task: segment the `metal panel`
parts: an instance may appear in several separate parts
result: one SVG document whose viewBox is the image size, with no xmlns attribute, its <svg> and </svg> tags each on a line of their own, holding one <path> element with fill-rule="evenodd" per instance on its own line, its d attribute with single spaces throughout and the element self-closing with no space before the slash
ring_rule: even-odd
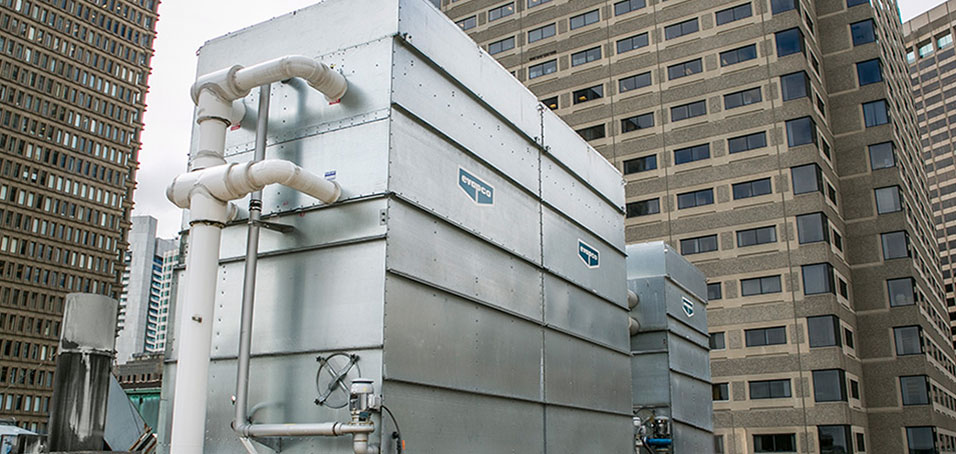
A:
<svg viewBox="0 0 956 454">
<path fill-rule="evenodd" d="M 388 269 L 411 276 L 439 287 L 451 290 L 536 320 L 542 320 L 542 295 L 540 271 L 532 265 L 469 234 L 407 204 L 393 200 L 389 207 Z"/>
<path fill-rule="evenodd" d="M 550 157 L 542 156 L 542 199 L 550 204 L 569 218 L 576 221 L 623 253 L 625 249 L 624 228 L 624 220 L 618 211 L 581 182 L 569 174 Z"/>
<path fill-rule="evenodd" d="M 507 174 L 532 193 L 539 193 L 539 153 L 535 144 L 502 122 L 499 117 L 475 100 L 472 96 L 402 45 L 396 44 L 394 57 L 393 92 L 393 102 L 412 113 L 500 171 Z"/>
<path fill-rule="evenodd" d="M 670 333 L 668 334 L 669 360 L 669 366 L 671 370 L 705 381 L 710 381 L 709 354 L 709 349 L 705 346 L 701 346 L 685 338 Z"/>
<path fill-rule="evenodd" d="M 385 349 L 386 378 L 456 389 L 536 400 L 541 395 L 540 370 L 542 346 L 541 326 L 402 278 L 391 276 L 386 282 Z"/>
<path fill-rule="evenodd" d="M 648 243 L 630 244 L 626 248 L 628 256 L 640 256 L 641 260 L 627 260 L 627 279 L 632 279 L 656 276 L 668 276 L 672 282 L 677 283 L 687 291 L 694 294 L 698 300 L 705 302 L 707 298 L 706 287 L 706 276 L 698 269 L 662 240 Z"/>
<path fill-rule="evenodd" d="M 684 421 L 697 427 L 709 430 L 713 430 L 712 417 L 712 388 L 709 383 L 698 380 L 678 374 L 672 374 L 671 383 L 672 408 L 671 415 L 675 420 Z"/>
<path fill-rule="evenodd" d="M 317 350 L 331 350 L 382 345 L 385 241 L 380 240 L 345 246 L 259 258 L 255 316 L 252 346 L 253 354 L 278 353 Z M 212 356 L 216 358 L 236 356 L 238 351 L 240 304 L 244 262 L 236 262 L 220 266 L 218 292 L 216 302 Z"/>
<path fill-rule="evenodd" d="M 613 412 L 630 413 L 631 405 L 626 398 L 629 393 L 631 371 L 628 362 L 629 355 L 620 353 L 553 331 L 545 331 L 545 394 L 547 402 Z"/>
<path fill-rule="evenodd" d="M 632 419 L 629 415 L 615 415 L 554 406 L 547 406 L 546 411 L 546 418 L 547 423 L 546 438 L 547 453 L 552 454 L 566 453 L 571 454 L 588 453 L 615 454 L 634 453 L 634 444 L 633 437 L 624 436 L 614 437 L 606 437 L 606 432 L 630 435 L 634 429 Z"/>
<path fill-rule="evenodd" d="M 401 111 L 396 109 L 392 115 L 389 189 L 471 231 L 536 263 L 541 264 L 540 226 L 539 222 L 522 222 L 521 228 L 515 228 L 515 220 L 525 220 L 537 217 L 540 203 L 535 197 L 505 179 Z M 460 186 L 460 171 L 464 171 L 493 188 L 493 203 L 479 205 Z"/>
<path fill-rule="evenodd" d="M 409 452 L 447 453 L 464 454 L 512 453 L 530 454 L 543 453 L 544 414 L 542 404 L 472 394 L 389 381 L 385 381 L 384 391 L 387 396 L 387 404 L 399 419 Z"/>
<path fill-rule="evenodd" d="M 318 365 L 315 358 L 318 354 L 327 355 L 332 352 L 314 352 L 305 354 L 259 357 L 251 358 L 249 395 L 250 417 L 255 423 L 271 423 L 288 422 L 293 423 L 347 421 L 351 418 L 347 407 L 336 410 L 314 404 L 313 399 L 318 395 L 315 382 Z M 245 452 L 230 426 L 235 411 L 230 401 L 235 392 L 236 374 L 236 361 L 231 359 L 214 361 L 210 364 L 209 395 L 206 426 L 206 452 L 231 453 Z M 352 452 L 351 437 L 304 437 L 283 439 L 281 453 L 300 454 L 320 452 Z M 346 352 L 358 354 L 362 377 L 374 379 L 376 389 L 381 389 L 381 350 L 350 350 Z M 372 434 L 372 442 L 377 442 L 380 432 Z"/>
<path fill-rule="evenodd" d="M 545 307 L 545 322 L 556 327 L 609 346 L 627 351 L 629 347 L 629 334 L 627 324 L 627 314 L 623 308 L 612 304 L 546 272 L 544 279 Z"/>
<path fill-rule="evenodd" d="M 294 227 L 294 231 L 282 233 L 264 228 L 260 229 L 259 254 L 275 253 L 284 250 L 325 245 L 332 243 L 346 242 L 385 234 L 387 229 L 383 216 L 387 206 L 387 201 L 384 197 L 360 202 L 338 205 L 332 208 L 304 212 L 270 218 L 266 221 Z M 246 223 L 225 228 L 222 233 L 222 244 L 220 256 L 224 258 L 244 258 L 245 252 L 247 229 Z"/>
<path fill-rule="evenodd" d="M 618 251 L 608 246 L 584 230 L 572 224 L 564 217 L 547 207 L 543 207 L 542 213 L 544 263 L 546 268 L 619 305 L 626 308 L 625 256 Z M 591 268 L 579 255 L 580 241 L 599 252 L 599 265 Z"/>
<path fill-rule="evenodd" d="M 631 367 L 633 385 L 632 389 L 634 409 L 645 406 L 668 406 L 670 402 L 670 388 L 669 381 L 670 375 L 667 366 L 667 352 L 634 355 Z"/>
</svg>

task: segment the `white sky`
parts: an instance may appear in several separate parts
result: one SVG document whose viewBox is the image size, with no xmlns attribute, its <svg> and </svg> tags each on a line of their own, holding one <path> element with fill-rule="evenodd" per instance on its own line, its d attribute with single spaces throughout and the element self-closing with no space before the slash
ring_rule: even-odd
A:
<svg viewBox="0 0 956 454">
<path fill-rule="evenodd" d="M 193 106 L 189 94 L 189 88 L 195 78 L 196 52 L 205 41 L 227 33 L 315 3 L 318 0 L 165 0 L 159 7 L 160 19 L 157 25 L 158 36 L 155 42 L 155 55 L 152 61 L 153 71 L 149 79 L 151 89 L 146 98 L 148 106 L 144 117 L 145 127 L 142 136 L 143 145 L 139 155 L 140 167 L 137 174 L 137 187 L 134 194 L 135 206 L 133 215 L 150 215 L 159 219 L 159 235 L 168 239 L 177 235 L 180 225 L 181 211 L 165 199 L 165 188 L 174 177 L 185 170 L 190 137 Z M 898 0 L 904 22 L 938 4 L 944 0 Z"/>
</svg>

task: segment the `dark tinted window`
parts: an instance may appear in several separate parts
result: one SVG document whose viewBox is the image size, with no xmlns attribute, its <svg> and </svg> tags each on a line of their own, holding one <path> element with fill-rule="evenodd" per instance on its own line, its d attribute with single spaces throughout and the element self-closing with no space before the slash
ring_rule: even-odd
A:
<svg viewBox="0 0 956 454">
<path fill-rule="evenodd" d="M 528 42 L 531 43 L 556 35 L 556 25 L 552 23 L 548 25 L 535 29 L 528 31 Z"/>
<path fill-rule="evenodd" d="M 766 147 L 767 144 L 765 131 L 729 139 L 728 140 L 729 153 L 735 153 Z"/>
<path fill-rule="evenodd" d="M 615 16 L 625 14 L 629 12 L 643 8 L 646 6 L 646 0 L 624 0 L 614 4 Z"/>
<path fill-rule="evenodd" d="M 786 328 L 781 326 L 782 327 L 776 327 L 755 329 L 745 330 L 745 341 L 747 347 L 755 347 L 762 346 L 786 344 Z"/>
<path fill-rule="evenodd" d="M 869 4 L 869 0 L 846 0 L 847 7 L 850 7 L 862 4 Z M 864 449 L 860 448 L 861 452 L 862 451 Z"/>
<path fill-rule="evenodd" d="M 839 369 L 829 369 L 827 370 L 818 370 L 812 371 L 812 375 L 814 391 L 815 402 L 846 401 L 847 397 L 846 394 L 845 375 L 843 370 Z"/>
<path fill-rule="evenodd" d="M 759 399 L 782 398 L 791 397 L 791 388 L 789 379 L 754 381 L 749 382 L 750 399 Z"/>
<path fill-rule="evenodd" d="M 754 447 L 754 451 L 757 453 L 780 452 L 788 453 L 791 452 L 796 452 L 795 434 L 761 434 L 759 435 L 753 435 Z"/>
<path fill-rule="evenodd" d="M 621 79 L 619 81 L 619 92 L 623 93 L 632 90 L 645 87 L 650 86 L 652 82 L 651 73 L 649 72 L 639 74 Z"/>
<path fill-rule="evenodd" d="M 535 65 L 529 67 L 529 79 L 531 79 L 556 72 L 557 70 L 557 65 L 556 60 L 551 60 L 546 62 Z"/>
<path fill-rule="evenodd" d="M 677 201 L 678 209 L 684 209 L 708 205 L 714 203 L 713 189 L 705 189 L 681 194 L 677 194 Z"/>
<path fill-rule="evenodd" d="M 697 32 L 699 29 L 698 18 L 694 18 L 683 22 L 671 25 L 665 27 L 665 39 L 668 40 L 693 33 Z"/>
<path fill-rule="evenodd" d="M 706 107 L 706 103 L 704 100 L 678 106 L 672 107 L 671 112 L 672 121 L 679 121 L 700 116 L 706 115 L 707 112 Z"/>
<path fill-rule="evenodd" d="M 786 101 L 809 96 L 809 80 L 805 72 L 802 71 L 781 76 L 782 94 L 783 100 Z"/>
<path fill-rule="evenodd" d="M 902 405 L 925 405 L 929 404 L 929 385 L 925 376 L 901 376 L 900 381 Z"/>
<path fill-rule="evenodd" d="M 702 60 L 698 58 L 694 60 L 689 61 L 669 66 L 668 69 L 668 75 L 669 81 L 702 72 Z"/>
<path fill-rule="evenodd" d="M 725 349 L 725 337 L 724 332 L 718 332 L 716 333 L 711 333 L 709 337 L 709 345 L 711 350 L 720 350 Z"/>
<path fill-rule="evenodd" d="M 736 235 L 738 247 L 744 247 L 756 245 L 776 242 L 776 233 L 775 226 L 770 226 L 766 227 L 763 227 L 738 231 Z"/>
<path fill-rule="evenodd" d="M 472 16 L 465 18 L 458 21 L 455 23 L 463 30 L 468 30 L 477 26 L 477 20 L 476 16 Z"/>
<path fill-rule="evenodd" d="M 719 54 L 721 66 L 727 66 L 746 61 L 756 59 L 757 57 L 756 45 L 752 44 L 743 47 L 722 52 Z"/>
<path fill-rule="evenodd" d="M 600 139 L 605 137 L 605 126 L 602 124 L 597 125 L 577 130 L 576 131 L 582 138 L 588 141 Z"/>
<path fill-rule="evenodd" d="M 894 327 L 894 338 L 897 356 L 903 356 L 923 353 L 923 343 L 921 334 L 921 330 L 919 326 L 907 326 L 903 327 Z"/>
<path fill-rule="evenodd" d="M 641 34 L 626 38 L 617 41 L 616 45 L 617 53 L 621 54 L 631 50 L 647 46 L 649 44 L 648 33 L 641 33 Z"/>
<path fill-rule="evenodd" d="M 824 293 L 834 293 L 834 279 L 832 266 L 828 263 L 819 263 L 821 264 L 803 265 L 802 268 L 804 291 L 805 295 L 819 294 Z"/>
<path fill-rule="evenodd" d="M 862 104 L 865 123 L 865 127 L 872 127 L 882 125 L 889 122 L 888 111 L 888 107 L 885 100 L 879 100 L 877 101 L 870 102 Z"/>
<path fill-rule="evenodd" d="M 857 46 L 875 41 L 876 39 L 874 28 L 874 22 L 870 19 L 868 19 L 863 21 L 857 22 L 850 25 L 852 38 L 854 46 Z"/>
<path fill-rule="evenodd" d="M 794 195 L 811 192 L 822 192 L 823 188 L 823 181 L 821 169 L 815 164 L 809 164 L 792 168 L 793 191 Z"/>
<path fill-rule="evenodd" d="M 637 130 L 649 128 L 654 126 L 654 121 L 653 112 L 623 119 L 621 121 L 622 132 L 629 132 Z"/>
<path fill-rule="evenodd" d="M 513 49 L 515 46 L 515 39 L 513 36 L 508 38 L 498 41 L 490 43 L 488 49 L 489 54 L 493 55 L 509 50 Z"/>
<path fill-rule="evenodd" d="M 531 8 L 551 1 L 552 0 L 528 0 L 528 8 Z"/>
<path fill-rule="evenodd" d="M 797 28 L 787 30 L 775 33 L 776 46 L 778 57 L 782 57 L 791 54 L 804 52 L 804 46 L 802 32 Z"/>
<path fill-rule="evenodd" d="M 900 194 L 900 190 L 898 186 L 892 186 L 888 187 L 875 189 L 875 195 L 877 211 L 880 214 L 902 211 L 902 203 Z"/>
<path fill-rule="evenodd" d="M 624 161 L 623 164 L 624 174 L 632 174 L 652 170 L 657 168 L 657 154 L 651 155 Z"/>
<path fill-rule="evenodd" d="M 810 213 L 812 214 L 801 215 L 796 217 L 798 233 L 798 240 L 800 244 L 810 243 L 824 241 L 829 241 L 829 225 L 826 216 L 822 213 Z"/>
<path fill-rule="evenodd" d="M 577 104 L 601 98 L 603 97 L 603 85 L 598 85 L 586 88 L 572 92 L 573 103 Z"/>
<path fill-rule="evenodd" d="M 594 10 L 570 18 L 569 22 L 570 24 L 570 29 L 573 30 L 579 28 L 598 22 L 600 18 L 599 10 Z"/>
<path fill-rule="evenodd" d="M 908 450 L 909 454 L 937 454 L 935 441 L 936 437 L 934 427 L 907 427 L 906 429 Z"/>
<path fill-rule="evenodd" d="M 726 9 L 716 12 L 716 21 L 717 25 L 721 25 L 752 16 L 752 8 L 750 3 L 745 4 Z"/>
<path fill-rule="evenodd" d="M 732 186 L 733 197 L 735 200 L 770 194 L 772 191 L 770 177 L 757 180 L 734 184 Z"/>
<path fill-rule="evenodd" d="M 757 87 L 754 88 L 733 93 L 724 96 L 724 105 L 727 110 L 739 107 L 757 103 L 762 101 L 761 89 Z"/>
<path fill-rule="evenodd" d="M 869 145 L 868 149 L 869 151 L 871 167 L 874 170 L 885 168 L 894 167 L 895 165 L 895 157 L 893 149 L 894 149 L 892 142 L 885 142 L 879 144 Z"/>
<path fill-rule="evenodd" d="M 797 0 L 771 0 L 771 8 L 773 14 L 777 14 L 791 10 L 797 9 Z"/>
<path fill-rule="evenodd" d="M 841 344 L 839 333 L 840 326 L 838 317 L 831 315 L 808 317 L 807 322 L 809 338 L 809 344 L 811 348 L 819 347 L 840 346 Z"/>
<path fill-rule="evenodd" d="M 494 21 L 507 16 L 514 14 L 515 10 L 514 3 L 509 3 L 509 4 L 494 8 L 488 11 L 488 22 Z"/>
<path fill-rule="evenodd" d="M 712 397 L 714 401 L 724 401 L 729 400 L 729 383 L 717 383 L 712 385 L 713 389 Z"/>
<path fill-rule="evenodd" d="M 549 108 L 549 109 L 554 110 L 559 108 L 558 102 L 558 98 L 557 96 L 549 98 L 540 100 L 540 102 Z"/>
<path fill-rule="evenodd" d="M 720 281 L 715 283 L 707 283 L 707 290 L 708 296 L 707 294 L 708 301 L 718 300 L 722 299 L 722 287 Z"/>
<path fill-rule="evenodd" d="M 571 62 L 572 66 L 576 66 L 584 64 L 595 61 L 601 59 L 602 53 L 600 47 L 595 47 L 589 49 L 571 54 Z"/>
<path fill-rule="evenodd" d="M 846 425 L 829 425 L 825 426 L 818 426 L 818 435 L 821 454 L 845 454 L 854 452 L 851 445 L 851 435 L 850 426 Z"/>
<path fill-rule="evenodd" d="M 659 199 L 651 199 L 642 201 L 627 203 L 626 208 L 628 218 L 660 213 L 660 206 Z"/>
<path fill-rule="evenodd" d="M 710 235 L 694 238 L 684 239 L 680 241 L 681 253 L 683 255 L 689 255 L 715 251 L 718 249 L 717 244 L 717 235 Z"/>
<path fill-rule="evenodd" d="M 882 247 L 884 260 L 891 259 L 909 257 L 908 236 L 905 231 L 898 231 L 881 234 Z"/>
<path fill-rule="evenodd" d="M 786 126 L 788 146 L 793 147 L 808 144 L 816 144 L 816 130 L 815 123 L 809 116 L 786 121 Z"/>
<path fill-rule="evenodd" d="M 699 145 L 688 147 L 678 149 L 674 151 L 674 158 L 675 164 L 681 164 L 710 158 L 710 148 L 708 143 Z"/>
<path fill-rule="evenodd" d="M 873 83 L 881 82 L 883 80 L 882 75 L 881 67 L 879 59 L 874 59 L 862 62 L 856 63 L 859 85 L 861 86 Z"/>
<path fill-rule="evenodd" d="M 890 301 L 890 306 L 902 306 L 915 304 L 915 294 L 913 280 L 912 278 L 887 279 L 887 289 Z"/>
<path fill-rule="evenodd" d="M 761 294 L 778 293 L 782 292 L 780 275 L 746 279 L 741 279 L 741 292 L 742 296 L 748 296 Z"/>
</svg>

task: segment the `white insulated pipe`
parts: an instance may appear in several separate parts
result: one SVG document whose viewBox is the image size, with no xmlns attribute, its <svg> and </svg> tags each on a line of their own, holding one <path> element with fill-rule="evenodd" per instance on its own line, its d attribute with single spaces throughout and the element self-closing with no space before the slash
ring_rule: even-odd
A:
<svg viewBox="0 0 956 454">
<path fill-rule="evenodd" d="M 167 197 L 179 207 L 190 210 L 191 224 L 179 337 L 177 341 L 178 358 L 174 396 L 170 452 L 178 454 L 203 454 L 205 421 L 213 313 L 222 227 L 227 220 L 227 203 L 272 183 L 281 183 L 328 203 L 334 202 L 340 194 L 339 186 L 310 173 L 291 163 L 262 162 L 226 165 L 224 158 L 225 136 L 228 126 L 239 124 L 245 112 L 241 99 L 254 87 L 300 76 L 332 102 L 340 99 L 348 89 L 345 77 L 319 62 L 303 56 L 288 56 L 245 68 L 237 65 L 200 77 L 192 87 L 191 94 L 197 106 L 197 122 L 199 126 L 198 150 L 190 159 L 190 172 L 176 178 L 167 190 Z"/>
<path fill-rule="evenodd" d="M 338 436 L 352 434 L 365 434 L 367 439 L 367 434 L 375 431 L 374 424 L 359 424 L 335 422 L 320 423 L 274 424 L 246 424 L 238 426 L 235 430 L 246 437 L 280 437 L 285 436 L 289 437 L 300 436 Z"/>
<path fill-rule="evenodd" d="M 628 308 L 631 309 L 635 308 L 639 303 L 639 297 L 636 293 L 631 290 L 627 290 L 627 300 Z"/>
<path fill-rule="evenodd" d="M 635 319 L 631 317 L 629 317 L 628 329 L 629 329 L 630 336 L 634 336 L 637 335 L 640 330 L 640 326 L 639 322 Z"/>
</svg>

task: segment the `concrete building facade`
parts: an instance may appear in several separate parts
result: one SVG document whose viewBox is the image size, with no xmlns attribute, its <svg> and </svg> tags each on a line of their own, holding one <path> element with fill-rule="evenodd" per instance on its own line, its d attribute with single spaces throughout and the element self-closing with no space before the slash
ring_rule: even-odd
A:
<svg viewBox="0 0 956 454">
<path fill-rule="evenodd" d="M 92 292 L 118 298 L 135 174 L 159 0 L 0 0 L 0 418 L 16 420 L 18 425 L 44 434 L 53 382 L 54 364 L 65 295 L 72 292 Z"/>
<path fill-rule="evenodd" d="M 927 175 L 933 213 L 937 227 L 937 245 L 940 255 L 951 333 L 956 337 L 956 293 L 954 287 L 953 267 L 956 262 L 956 176 L 953 163 L 956 156 L 956 135 L 951 132 L 956 126 L 956 58 L 953 44 L 954 28 L 956 21 L 956 1 L 947 1 L 904 24 L 903 28 L 909 73 L 921 135 L 925 171 Z"/>
<path fill-rule="evenodd" d="M 898 8 L 893 0 L 435 0 L 446 14 L 619 168 L 627 180 L 627 242 L 666 240 L 707 274 L 717 453 L 787 452 L 956 452 L 956 371 L 927 184 L 921 155 L 917 117 L 911 95 Z"/>
<path fill-rule="evenodd" d="M 169 287 L 172 276 L 172 267 L 167 261 L 175 260 L 178 256 L 178 240 L 156 238 L 158 220 L 150 216 L 133 216 L 128 238 L 129 248 L 125 255 L 125 265 L 122 277 L 122 291 L 119 298 L 118 333 L 116 344 L 116 363 L 122 364 L 130 360 L 133 354 L 162 351 L 165 345 L 165 317 L 164 310 L 168 310 L 169 296 Z M 161 333 L 163 338 L 162 348 L 158 347 Z"/>
</svg>

